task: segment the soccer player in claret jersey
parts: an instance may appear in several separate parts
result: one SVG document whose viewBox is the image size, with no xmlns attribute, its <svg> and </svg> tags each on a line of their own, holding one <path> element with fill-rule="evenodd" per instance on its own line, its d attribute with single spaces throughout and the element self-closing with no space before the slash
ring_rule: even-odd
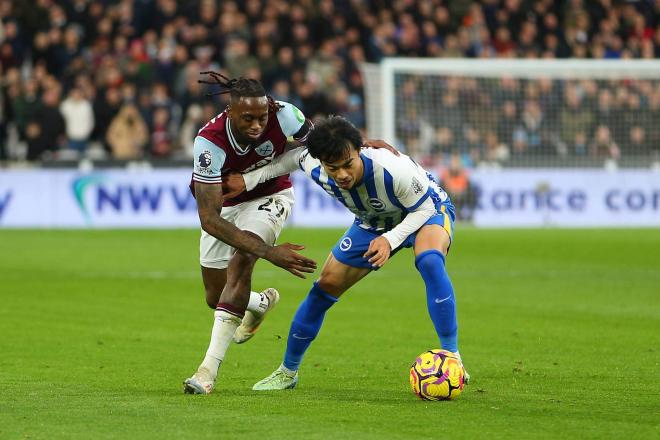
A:
<svg viewBox="0 0 660 440">
<path fill-rule="evenodd" d="M 390 257 L 404 247 L 414 247 L 415 265 L 425 282 L 428 311 L 443 349 L 458 353 L 456 308 L 453 288 L 445 268 L 445 259 L 450 246 L 453 232 L 454 208 L 445 191 L 436 184 L 432 176 L 406 155 L 397 156 L 388 151 L 363 149 L 359 131 L 342 117 L 332 117 L 317 124 L 307 140 L 307 148 L 297 148 L 277 158 L 267 166 L 242 176 L 232 175 L 226 181 L 228 193 L 233 193 L 252 188 L 260 182 L 281 174 L 289 173 L 299 167 L 329 194 L 347 207 L 356 217 L 355 222 L 339 240 L 323 266 L 319 279 L 315 282 L 294 316 L 290 329 L 283 363 L 269 376 L 254 385 L 253 390 L 276 390 L 294 388 L 298 381 L 298 370 L 305 352 L 320 330 L 326 311 L 335 304 L 344 292 L 372 271 L 382 267 Z M 470 379 L 466 372 L 466 382 Z"/>
<path fill-rule="evenodd" d="M 266 314 L 278 301 L 279 295 L 275 289 L 267 289 L 262 293 L 251 292 L 251 277 L 256 260 L 261 257 L 301 278 L 316 268 L 316 262 L 297 253 L 303 246 L 286 243 L 278 246 L 274 245 L 294 202 L 290 179 L 286 173 L 264 181 L 238 197 L 224 197 L 220 180 L 229 172 L 246 172 L 264 165 L 285 152 L 288 137 L 301 142 L 305 140 L 313 124 L 291 103 L 273 101 L 258 81 L 244 78 L 231 79 L 214 72 L 202 72 L 210 75 L 212 80 L 199 82 L 219 85 L 223 89 L 218 93 L 230 93 L 230 104 L 225 110 L 202 127 L 194 141 L 194 168 L 191 189 L 196 198 L 202 230 L 200 242 L 200 262 L 207 303 L 216 312 L 209 346 L 203 361 L 195 374 L 184 381 L 184 393 L 207 394 L 212 391 L 220 364 L 232 339 L 239 343 L 247 341 L 254 333 Z"/>
</svg>

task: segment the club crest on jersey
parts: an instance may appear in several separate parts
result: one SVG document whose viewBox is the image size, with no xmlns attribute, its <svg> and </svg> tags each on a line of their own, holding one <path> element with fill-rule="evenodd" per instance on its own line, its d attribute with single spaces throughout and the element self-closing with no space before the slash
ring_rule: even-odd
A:
<svg viewBox="0 0 660 440">
<path fill-rule="evenodd" d="M 212 156 L 210 151 L 209 150 L 205 150 L 199 155 L 198 160 L 198 164 L 201 169 L 206 169 L 210 167 L 212 160 Z"/>
<path fill-rule="evenodd" d="M 384 211 L 385 207 L 385 203 L 381 200 L 378 198 L 370 198 L 368 201 L 369 205 L 375 210 L 379 212 Z"/>
<path fill-rule="evenodd" d="M 259 155 L 263 157 L 264 157 L 268 156 L 272 154 L 274 150 L 274 146 L 270 140 L 263 143 L 256 147 L 255 147 L 254 151 Z"/>
<path fill-rule="evenodd" d="M 347 251 L 351 248 L 352 244 L 352 241 L 350 237 L 346 237 L 342 239 L 339 246 L 342 251 Z"/>
</svg>

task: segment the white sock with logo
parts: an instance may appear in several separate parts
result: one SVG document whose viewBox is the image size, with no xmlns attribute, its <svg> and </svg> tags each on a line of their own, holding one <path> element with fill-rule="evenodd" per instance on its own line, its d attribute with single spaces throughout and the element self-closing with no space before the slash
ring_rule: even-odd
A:
<svg viewBox="0 0 660 440">
<path fill-rule="evenodd" d="M 247 306 L 247 310 L 259 316 L 263 314 L 267 309 L 270 303 L 270 301 L 266 295 L 262 293 L 251 291 L 250 296 L 249 302 Z"/>
<path fill-rule="evenodd" d="M 222 310 L 217 310 L 214 314 L 214 321 L 210 343 L 203 361 L 199 368 L 205 368 L 210 372 L 213 379 L 215 380 L 220 365 L 224 358 L 229 345 L 236 330 L 241 322 L 241 318 L 226 311 Z"/>
</svg>

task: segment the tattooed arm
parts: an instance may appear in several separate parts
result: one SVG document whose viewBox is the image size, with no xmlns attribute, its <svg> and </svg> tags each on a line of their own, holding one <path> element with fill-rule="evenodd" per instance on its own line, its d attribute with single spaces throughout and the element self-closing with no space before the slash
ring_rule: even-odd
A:
<svg viewBox="0 0 660 440">
<path fill-rule="evenodd" d="M 259 237 L 240 229 L 220 216 L 224 199 L 221 184 L 206 184 L 195 182 L 195 193 L 202 229 L 211 235 L 235 248 L 267 260 L 299 277 L 304 278 L 303 272 L 312 273 L 316 267 L 316 262 L 293 251 L 304 249 L 304 246 L 287 243 L 277 246 L 271 246 L 262 241 Z"/>
</svg>

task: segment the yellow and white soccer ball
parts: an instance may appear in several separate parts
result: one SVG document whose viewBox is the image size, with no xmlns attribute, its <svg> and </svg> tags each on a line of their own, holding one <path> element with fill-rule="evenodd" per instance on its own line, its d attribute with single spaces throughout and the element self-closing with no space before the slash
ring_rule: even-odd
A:
<svg viewBox="0 0 660 440">
<path fill-rule="evenodd" d="M 459 397 L 465 385 L 464 379 L 464 369 L 461 360 L 453 353 L 447 350 L 433 349 L 420 354 L 410 368 L 410 382 L 413 392 L 420 398 L 424 400 L 452 400 Z"/>
</svg>

